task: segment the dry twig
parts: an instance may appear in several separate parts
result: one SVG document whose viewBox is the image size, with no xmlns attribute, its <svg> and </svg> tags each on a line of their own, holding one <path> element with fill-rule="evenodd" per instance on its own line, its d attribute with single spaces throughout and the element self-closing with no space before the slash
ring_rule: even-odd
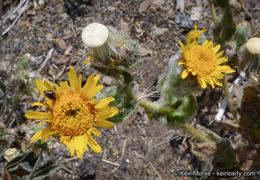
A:
<svg viewBox="0 0 260 180">
<path fill-rule="evenodd" d="M 52 49 L 50 49 L 46 57 L 45 58 L 45 59 L 40 68 L 39 68 L 37 72 L 39 75 L 43 68 L 44 68 L 51 57 L 54 51 L 53 47 Z"/>
</svg>

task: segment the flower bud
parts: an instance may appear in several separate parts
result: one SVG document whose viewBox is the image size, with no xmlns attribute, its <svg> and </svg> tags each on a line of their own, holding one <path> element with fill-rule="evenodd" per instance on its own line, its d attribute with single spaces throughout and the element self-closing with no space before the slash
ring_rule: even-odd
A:
<svg viewBox="0 0 260 180">
<path fill-rule="evenodd" d="M 127 68 L 132 67 L 138 61 L 140 57 L 140 53 L 138 44 L 131 40 L 129 36 L 123 33 L 118 31 L 111 27 L 107 27 L 101 24 L 97 23 L 92 23 L 85 28 L 82 33 L 82 38 L 83 42 L 87 47 L 91 49 L 88 59 L 93 59 L 107 66 L 123 66 Z"/>
<path fill-rule="evenodd" d="M 259 73 L 260 71 L 260 38 L 252 37 L 254 38 L 249 39 L 239 50 L 239 62 L 240 60 L 239 66 L 240 70 L 242 70 L 248 72 L 254 72 Z"/>
</svg>

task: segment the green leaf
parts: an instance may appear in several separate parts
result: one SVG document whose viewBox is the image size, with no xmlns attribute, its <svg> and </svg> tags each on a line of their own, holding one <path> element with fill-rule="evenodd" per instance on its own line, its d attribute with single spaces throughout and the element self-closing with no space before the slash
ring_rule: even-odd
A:
<svg viewBox="0 0 260 180">
<path fill-rule="evenodd" d="M 219 43 L 223 45 L 225 41 L 229 41 L 232 37 L 234 34 L 236 30 L 236 25 L 233 21 L 232 11 L 231 10 L 228 0 L 223 0 L 223 3 L 222 0 L 220 0 L 216 2 L 218 2 L 220 3 L 220 7 L 222 7 L 224 12 L 223 11 L 223 15 L 221 21 L 217 27 L 215 27 L 213 31 L 214 35 L 214 40 Z"/>
<path fill-rule="evenodd" d="M 236 30 L 236 26 L 233 22 L 232 11 L 231 13 L 231 9 L 228 5 L 228 7 L 226 7 L 221 23 L 222 27 L 222 41 L 227 41 L 231 39 Z"/>
<path fill-rule="evenodd" d="M 12 160 L 8 162 L 5 166 L 6 170 L 7 168 L 10 173 L 17 175 L 21 177 L 22 176 L 28 175 L 32 170 L 32 168 L 34 165 L 37 159 L 35 156 L 34 152 L 30 151 L 31 152 L 26 152 L 22 153 Z"/>
<path fill-rule="evenodd" d="M 108 119 L 110 121 L 114 122 L 118 122 L 127 121 L 134 113 L 139 105 L 140 104 L 133 100 L 133 97 L 130 90 L 127 87 L 125 88 L 116 87 L 111 89 L 107 92 L 107 96 L 111 96 L 115 98 L 115 101 L 111 102 L 110 105 L 118 108 L 119 110 L 118 114 Z"/>
<path fill-rule="evenodd" d="M 48 175 L 51 174 L 51 173 L 56 171 L 61 168 L 61 165 L 57 164 L 52 160 L 48 160 L 50 161 L 46 161 L 48 162 L 39 167 L 37 171 L 35 171 L 32 177 L 35 178 L 41 178 L 39 177 L 43 178 Z"/>
<path fill-rule="evenodd" d="M 6 95 L 6 87 L 4 83 L 0 80 L 0 87 L 4 94 Z"/>
<path fill-rule="evenodd" d="M 193 116 L 197 109 L 197 104 L 195 98 L 191 95 L 187 96 L 180 98 L 179 97 L 177 103 L 180 105 L 175 109 L 174 107 L 171 114 L 170 112 L 167 116 L 167 125 L 168 125 L 173 128 L 175 128 L 179 126 L 184 124 L 187 121 Z M 180 104 L 178 102 L 181 101 Z"/>
</svg>

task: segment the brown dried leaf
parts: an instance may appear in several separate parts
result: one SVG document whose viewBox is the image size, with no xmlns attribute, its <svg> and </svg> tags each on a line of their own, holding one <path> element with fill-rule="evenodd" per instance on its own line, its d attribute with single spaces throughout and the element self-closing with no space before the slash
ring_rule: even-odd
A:
<svg viewBox="0 0 260 180">
<path fill-rule="evenodd" d="M 61 49 L 66 50 L 68 47 L 64 40 L 62 39 L 57 38 L 52 40 L 56 41 L 54 42 L 58 44 L 58 45 Z"/>
</svg>

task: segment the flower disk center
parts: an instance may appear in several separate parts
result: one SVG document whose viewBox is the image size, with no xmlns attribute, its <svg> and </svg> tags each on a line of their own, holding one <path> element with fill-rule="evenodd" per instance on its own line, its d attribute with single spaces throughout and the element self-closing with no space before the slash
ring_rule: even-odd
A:
<svg viewBox="0 0 260 180">
<path fill-rule="evenodd" d="M 184 58 L 185 58 L 187 67 L 193 72 L 196 72 L 196 74 L 201 74 L 208 75 L 213 72 L 216 68 L 217 64 L 215 59 L 214 54 L 211 50 L 203 46 L 199 45 L 195 45 L 191 47 L 189 48 L 191 49 L 187 50 L 187 51 Z"/>
<path fill-rule="evenodd" d="M 84 134 L 93 125 L 93 121 L 95 117 L 95 111 L 91 101 L 87 101 L 86 99 L 82 99 L 82 98 L 79 94 L 73 93 L 72 91 L 65 93 L 61 96 L 61 97 L 57 99 L 54 105 L 53 110 L 51 113 L 51 119 L 50 123 L 52 129 L 59 132 L 63 135 L 68 136 L 76 136 Z"/>
</svg>

